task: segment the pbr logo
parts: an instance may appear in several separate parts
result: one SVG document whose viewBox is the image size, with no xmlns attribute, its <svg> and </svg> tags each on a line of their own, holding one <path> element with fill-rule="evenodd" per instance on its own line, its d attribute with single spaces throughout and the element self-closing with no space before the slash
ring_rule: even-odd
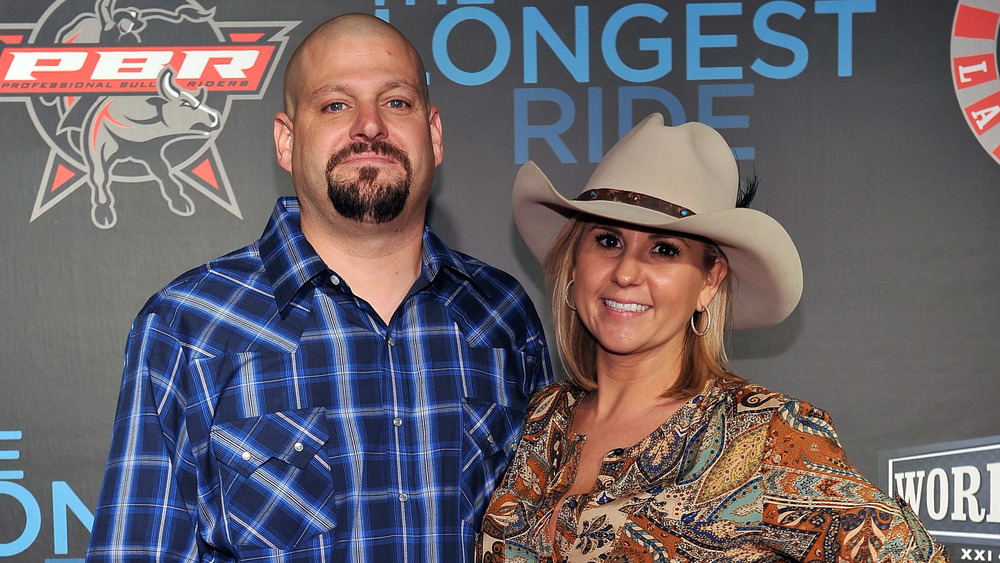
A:
<svg viewBox="0 0 1000 563">
<path fill-rule="evenodd" d="M 198 192 L 239 218 L 241 214 L 215 144 L 224 127 L 233 99 L 261 100 L 287 42 L 287 32 L 300 22 L 216 22 L 214 8 L 206 9 L 193 0 L 62 0 L 51 4 L 35 25 L 1 24 L 0 32 L 0 101 L 23 102 L 40 135 L 51 148 L 30 220 L 33 221 L 83 186 L 90 192 L 90 217 L 94 225 L 104 230 L 116 225 L 115 191 L 128 184 L 158 187 L 164 205 L 177 215 L 190 216 L 196 209 L 190 190 Z"/>
<path fill-rule="evenodd" d="M 958 5 L 953 23 L 951 45 L 952 78 L 957 98 L 968 124 L 979 142 L 996 162 L 1000 163 L 1000 108 L 1000 80 L 997 69 L 997 34 L 1000 21 L 1000 4 L 971 0 L 962 0 Z"/>
</svg>

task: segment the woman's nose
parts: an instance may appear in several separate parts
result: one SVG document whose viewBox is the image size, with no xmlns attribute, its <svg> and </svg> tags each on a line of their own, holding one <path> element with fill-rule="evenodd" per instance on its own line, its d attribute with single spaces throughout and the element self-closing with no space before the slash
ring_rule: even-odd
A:
<svg viewBox="0 0 1000 563">
<path fill-rule="evenodd" d="M 633 257 L 628 253 L 624 253 L 618 259 L 612 272 L 612 281 L 622 286 L 632 285 L 640 282 L 642 278 L 642 266 L 641 262 Z"/>
</svg>

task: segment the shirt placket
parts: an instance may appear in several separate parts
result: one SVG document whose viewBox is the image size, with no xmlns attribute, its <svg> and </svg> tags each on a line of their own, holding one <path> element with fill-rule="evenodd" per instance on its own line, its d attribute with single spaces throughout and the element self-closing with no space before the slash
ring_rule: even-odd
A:
<svg viewBox="0 0 1000 563">
<path fill-rule="evenodd" d="M 412 391 L 406 379 L 400 372 L 397 366 L 403 365 L 401 354 L 401 332 L 398 327 L 399 322 L 394 318 L 386 328 L 382 349 L 384 357 L 383 380 L 387 401 L 385 412 L 387 420 L 387 441 L 389 456 L 390 488 L 387 508 L 395 514 L 400 535 L 403 539 L 398 547 L 400 552 L 398 558 L 402 561 L 413 560 L 415 554 L 411 553 L 409 543 L 406 539 L 411 533 L 411 527 L 414 523 L 411 509 L 413 502 L 412 496 L 411 472 L 407 460 L 410 424 L 407 419 L 411 416 L 404 406 L 411 404 Z"/>
</svg>

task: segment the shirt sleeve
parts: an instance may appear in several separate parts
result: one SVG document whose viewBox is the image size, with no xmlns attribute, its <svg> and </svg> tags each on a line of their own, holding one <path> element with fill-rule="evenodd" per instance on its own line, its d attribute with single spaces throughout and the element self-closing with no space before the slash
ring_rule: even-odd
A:
<svg viewBox="0 0 1000 563">
<path fill-rule="evenodd" d="M 530 398 L 537 392 L 553 383 L 554 377 L 551 365 L 549 350 L 545 337 L 543 326 L 532 301 L 525 291 L 516 281 L 512 280 L 513 286 L 513 302 L 515 306 L 509 308 L 503 324 L 509 327 L 517 327 L 513 332 L 521 334 L 517 340 L 530 364 L 529 368 L 524 371 L 524 379 L 521 383 L 520 391 L 525 398 Z"/>
<path fill-rule="evenodd" d="M 771 421 L 763 466 L 763 522 L 768 530 L 767 534 L 777 550 L 802 560 L 868 562 L 948 562 L 945 548 L 933 540 L 910 507 L 900 498 L 892 499 L 861 475 L 845 455 L 828 413 L 802 401 L 788 400 L 779 407 Z M 835 557 L 829 553 L 832 549 L 837 552 Z"/>
<path fill-rule="evenodd" d="M 182 491 L 193 482 L 193 473 L 183 470 L 192 463 L 182 455 L 186 435 L 182 413 L 184 404 L 174 389 L 183 379 L 186 364 L 181 346 L 170 334 L 155 315 L 150 314 L 137 319 L 129 336 L 126 348 L 124 373 L 114 425 L 109 459 L 95 514 L 86 562 L 137 561 L 198 561 L 198 536 L 195 505 L 196 493 L 185 496 Z M 164 419 L 172 420 L 173 424 L 164 424 Z"/>
<path fill-rule="evenodd" d="M 535 320 L 535 330 L 532 331 L 532 341 L 529 347 L 529 352 L 533 357 L 534 361 L 534 365 L 527 382 L 526 396 L 530 397 L 540 390 L 550 385 L 554 382 L 554 378 L 551 366 L 549 353 L 541 325 L 537 323 L 537 317 Z"/>
<path fill-rule="evenodd" d="M 493 494 L 476 541 L 474 561 L 485 563 L 498 563 L 506 560 L 506 540 L 518 538 L 523 544 L 514 549 L 527 550 L 523 543 L 530 532 L 530 527 L 539 521 L 536 513 L 546 487 L 547 479 L 554 468 L 548 464 L 549 455 L 558 436 L 553 437 L 549 429 L 549 420 L 561 403 L 561 398 L 567 388 L 565 384 L 552 383 L 532 395 L 528 406 L 524 430 L 519 442 L 515 456 L 501 483 Z M 525 560 L 531 560 L 526 554 Z"/>
</svg>

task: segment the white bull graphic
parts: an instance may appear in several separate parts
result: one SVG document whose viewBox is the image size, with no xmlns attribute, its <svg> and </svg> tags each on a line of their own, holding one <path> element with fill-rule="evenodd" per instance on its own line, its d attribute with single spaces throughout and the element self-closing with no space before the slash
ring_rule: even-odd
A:
<svg viewBox="0 0 1000 563">
<path fill-rule="evenodd" d="M 194 204 L 184 192 L 184 187 L 167 155 L 167 146 L 181 139 L 207 139 L 220 125 L 220 113 L 205 104 L 206 94 L 204 88 L 194 93 L 177 88 L 172 69 L 165 67 L 159 75 L 157 82 L 157 95 L 149 97 L 135 96 L 102 97 L 92 104 L 84 120 L 82 131 L 82 151 L 87 168 L 87 181 L 91 189 L 92 219 L 95 225 L 101 228 L 110 228 L 117 222 L 111 185 L 113 168 L 119 163 L 129 161 L 144 165 L 159 187 L 171 210 L 178 215 L 187 216 L 194 212 Z"/>
</svg>

